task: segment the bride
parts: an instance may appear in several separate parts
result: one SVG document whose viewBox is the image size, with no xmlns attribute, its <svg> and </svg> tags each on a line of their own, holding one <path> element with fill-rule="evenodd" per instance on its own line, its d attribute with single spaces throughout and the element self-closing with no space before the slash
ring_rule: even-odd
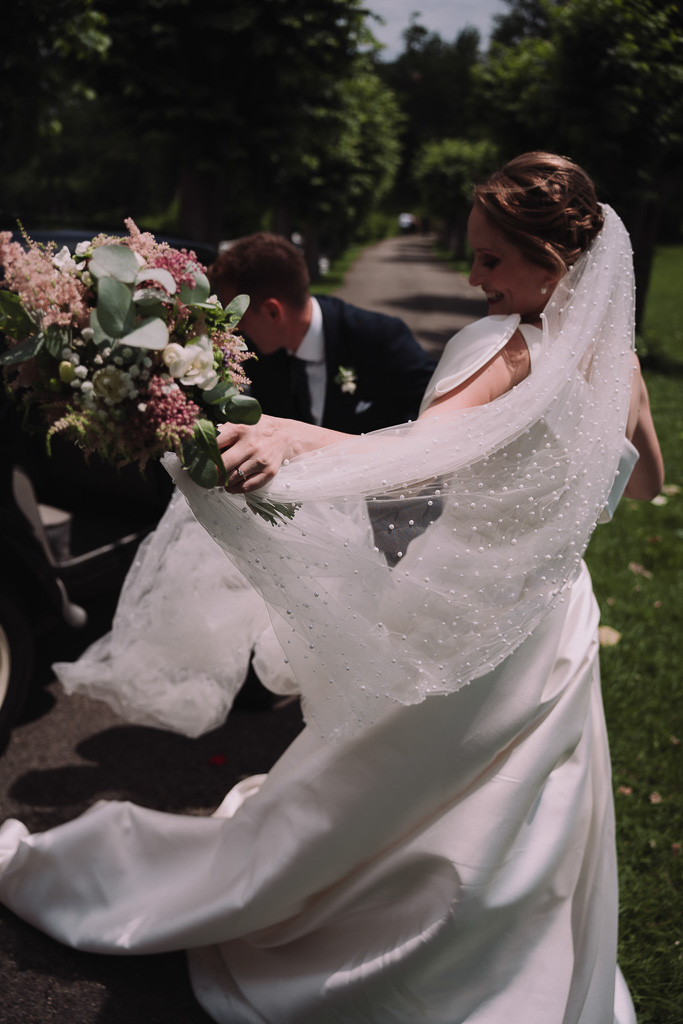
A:
<svg viewBox="0 0 683 1024">
<path fill-rule="evenodd" d="M 609 756 L 599 686 L 596 604 L 581 556 L 598 519 L 608 517 L 621 493 L 649 499 L 661 488 L 662 461 L 633 347 L 633 277 L 629 238 L 614 211 L 597 203 L 592 183 L 578 166 L 551 153 L 521 155 L 475 189 L 469 232 L 475 260 L 470 281 L 484 289 L 491 315 L 452 338 L 427 389 L 418 421 L 357 438 L 266 416 L 253 428 L 225 426 L 221 439 L 232 492 L 196 488 L 172 457 L 168 466 L 196 516 L 264 601 L 290 675 L 300 687 L 307 725 L 269 774 L 239 782 L 210 819 L 164 814 L 126 803 L 101 802 L 75 821 L 36 836 L 11 819 L 0 830 L 0 900 L 28 921 L 76 948 L 105 953 L 144 953 L 186 948 L 195 995 L 214 1020 L 227 1024 L 426 1023 L 626 1024 L 635 1020 L 627 989 L 616 968 L 617 890 Z M 247 509 L 242 493 L 254 492 L 289 505 L 290 517 L 273 526 Z"/>
</svg>

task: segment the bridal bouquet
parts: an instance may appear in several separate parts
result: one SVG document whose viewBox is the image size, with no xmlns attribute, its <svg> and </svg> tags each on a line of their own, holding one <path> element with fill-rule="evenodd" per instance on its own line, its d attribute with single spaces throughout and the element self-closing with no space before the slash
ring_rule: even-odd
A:
<svg viewBox="0 0 683 1024">
<path fill-rule="evenodd" d="M 0 232 L 0 328 L 6 344 L 0 363 L 8 387 L 27 410 L 37 406 L 50 439 L 59 432 L 75 440 L 87 457 L 95 452 L 116 466 L 136 463 L 143 469 L 147 461 L 174 450 L 195 482 L 209 488 L 227 481 L 216 438 L 218 424 L 226 422 L 254 424 L 262 414 L 258 401 L 241 393 L 248 382 L 241 365 L 250 355 L 235 329 L 248 304 L 248 296 L 238 296 L 225 309 L 211 293 L 208 280 L 193 251 L 178 250 L 139 230 L 131 219 L 127 219 L 128 238 L 100 236 L 77 244 L 73 257 L 67 247 L 56 253 L 54 243 L 43 246 L 25 237 L 25 246 L 12 240 L 11 232 Z"/>
</svg>

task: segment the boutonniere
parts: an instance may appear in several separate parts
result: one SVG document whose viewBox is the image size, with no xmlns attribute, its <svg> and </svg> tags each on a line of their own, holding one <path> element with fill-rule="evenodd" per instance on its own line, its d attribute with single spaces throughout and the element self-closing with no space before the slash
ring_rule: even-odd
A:
<svg viewBox="0 0 683 1024">
<path fill-rule="evenodd" d="M 334 379 L 336 384 L 340 386 L 342 393 L 353 395 L 356 391 L 357 387 L 357 380 L 355 368 L 349 367 L 339 366 L 337 374 Z"/>
</svg>

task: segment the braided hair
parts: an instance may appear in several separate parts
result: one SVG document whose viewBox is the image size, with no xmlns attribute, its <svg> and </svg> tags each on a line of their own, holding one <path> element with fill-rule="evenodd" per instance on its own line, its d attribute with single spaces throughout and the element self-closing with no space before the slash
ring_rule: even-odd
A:
<svg viewBox="0 0 683 1024">
<path fill-rule="evenodd" d="M 490 220 L 522 251 L 526 258 L 555 274 L 563 275 L 589 245 L 602 228 L 604 220 L 593 183 L 585 171 L 566 157 L 535 150 L 516 157 L 490 176 L 487 181 L 474 187 L 473 200 Z"/>
</svg>

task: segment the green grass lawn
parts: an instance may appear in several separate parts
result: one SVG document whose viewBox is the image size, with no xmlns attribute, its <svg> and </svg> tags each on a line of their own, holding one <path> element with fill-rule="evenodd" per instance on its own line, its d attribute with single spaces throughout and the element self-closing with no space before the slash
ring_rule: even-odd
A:
<svg viewBox="0 0 683 1024">
<path fill-rule="evenodd" d="M 683 625 L 683 473 L 681 450 L 683 434 L 683 305 L 681 298 L 683 247 L 666 246 L 658 249 L 639 348 L 666 467 L 665 491 L 654 504 L 622 500 L 611 525 L 597 527 L 586 556 L 601 611 L 601 622 L 622 634 L 618 644 L 600 649 L 603 689 L 613 766 L 620 876 L 620 963 L 631 989 L 640 1024 L 679 1024 L 683 1019 L 683 683 L 681 634 Z"/>
</svg>

